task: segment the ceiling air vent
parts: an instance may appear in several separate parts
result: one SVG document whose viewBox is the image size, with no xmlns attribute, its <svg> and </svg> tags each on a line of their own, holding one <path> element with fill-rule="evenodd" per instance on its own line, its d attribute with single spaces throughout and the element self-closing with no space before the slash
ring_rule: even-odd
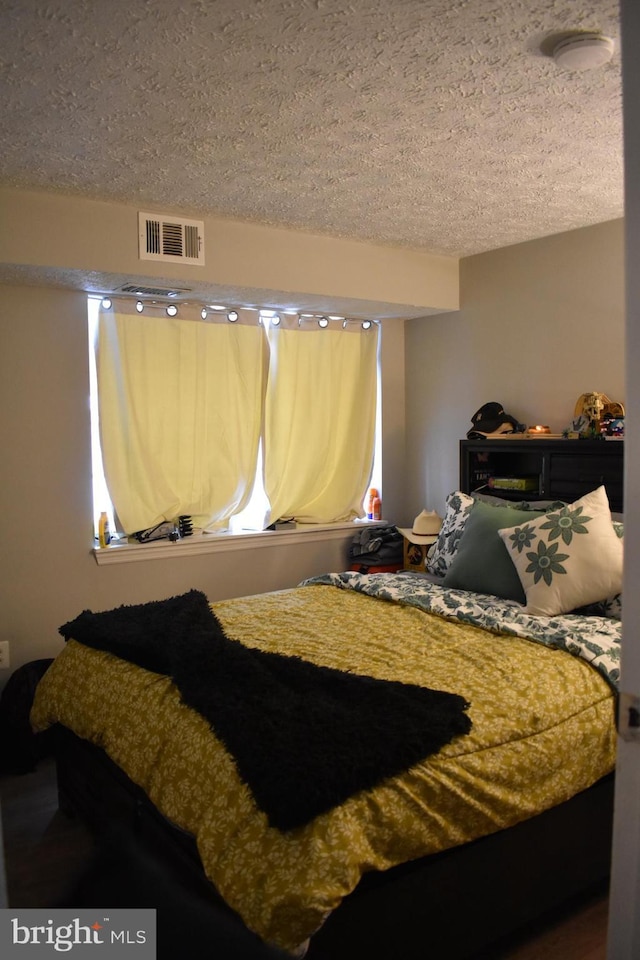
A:
<svg viewBox="0 0 640 960">
<path fill-rule="evenodd" d="M 200 221 L 179 219 L 169 216 L 139 212 L 139 259 L 190 263 L 204 266 L 204 223 Z"/>
<path fill-rule="evenodd" d="M 175 298 L 191 292 L 188 288 L 164 287 L 155 287 L 130 283 L 119 288 L 120 292 L 142 296 L 150 296 Z"/>
</svg>

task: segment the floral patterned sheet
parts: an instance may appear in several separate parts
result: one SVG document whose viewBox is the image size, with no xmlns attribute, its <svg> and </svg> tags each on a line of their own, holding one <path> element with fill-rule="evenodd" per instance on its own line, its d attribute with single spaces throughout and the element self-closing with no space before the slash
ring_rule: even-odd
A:
<svg viewBox="0 0 640 960">
<path fill-rule="evenodd" d="M 304 584 L 328 584 L 382 599 L 414 606 L 426 612 L 468 623 L 493 631 L 532 640 L 551 647 L 562 649 L 585 660 L 601 673 L 613 688 L 617 690 L 620 666 L 621 621 L 601 616 L 587 616 L 575 613 L 550 618 L 533 616 L 523 613 L 522 604 L 492 596 L 447 588 L 419 574 L 408 573 L 386 574 L 364 574 L 346 572 L 328 574 L 306 580 Z"/>
</svg>

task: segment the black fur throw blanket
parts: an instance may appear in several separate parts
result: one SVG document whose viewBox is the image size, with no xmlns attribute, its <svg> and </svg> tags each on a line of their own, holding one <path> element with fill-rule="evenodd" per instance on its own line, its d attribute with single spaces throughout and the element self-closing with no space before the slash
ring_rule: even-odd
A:
<svg viewBox="0 0 640 960">
<path fill-rule="evenodd" d="M 465 700 L 456 694 L 348 673 L 315 665 L 299 658 L 255 650 L 226 637 L 203 593 L 193 590 L 178 597 L 96 613 L 86 611 L 60 628 L 61 636 L 110 653 L 172 679 L 184 703 L 200 713 L 232 755 L 240 775 L 272 825 L 284 831 L 299 827 L 353 795 L 409 768 L 471 728 Z"/>
</svg>

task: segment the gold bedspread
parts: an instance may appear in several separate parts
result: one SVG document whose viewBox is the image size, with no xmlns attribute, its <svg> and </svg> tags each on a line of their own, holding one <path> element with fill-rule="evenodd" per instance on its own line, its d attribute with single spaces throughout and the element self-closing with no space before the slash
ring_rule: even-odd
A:
<svg viewBox="0 0 640 960">
<path fill-rule="evenodd" d="M 255 648 L 298 655 L 318 664 L 459 693 L 469 701 L 472 730 L 417 766 L 369 792 L 359 794 L 306 826 L 284 834 L 271 827 L 236 774 L 234 763 L 201 717 L 182 704 L 170 680 L 70 640 L 38 687 L 31 721 L 37 730 L 57 721 L 104 749 L 168 818 L 195 836 L 206 872 L 222 896 L 264 940 L 293 951 L 319 927 L 324 919 L 356 885 L 363 871 L 378 870 L 453 846 L 509 826 L 571 797 L 613 769 L 616 754 L 612 691 L 604 679 L 586 663 L 562 651 L 423 613 L 417 609 L 320 584 L 211 604 L 227 635 Z"/>
</svg>

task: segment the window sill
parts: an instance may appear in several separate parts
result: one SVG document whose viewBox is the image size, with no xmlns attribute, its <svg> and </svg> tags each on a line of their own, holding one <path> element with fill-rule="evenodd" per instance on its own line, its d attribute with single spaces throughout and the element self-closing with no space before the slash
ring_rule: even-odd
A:
<svg viewBox="0 0 640 960">
<path fill-rule="evenodd" d="M 131 562 L 153 559 L 174 559 L 214 553 L 259 549 L 292 542 L 303 543 L 343 539 L 354 533 L 364 524 L 373 522 L 365 520 L 330 524 L 300 524 L 290 529 L 280 529 L 258 532 L 197 534 L 178 541 L 159 540 L 144 544 L 130 543 L 125 541 L 115 542 L 104 548 L 94 548 L 92 552 L 98 565 Z M 378 525 L 386 521 L 374 521 Z"/>
</svg>

